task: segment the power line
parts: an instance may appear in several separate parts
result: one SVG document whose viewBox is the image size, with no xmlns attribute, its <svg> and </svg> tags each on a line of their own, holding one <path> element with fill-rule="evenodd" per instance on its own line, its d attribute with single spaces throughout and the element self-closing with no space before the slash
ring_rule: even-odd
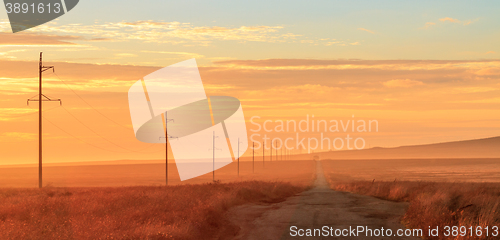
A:
<svg viewBox="0 0 500 240">
<path fill-rule="evenodd" d="M 78 140 L 87 144 L 94 147 L 107 151 L 119 153 L 127 153 L 125 152 L 121 152 L 109 150 L 102 148 L 92 144 L 90 144 L 77 137 L 76 137 L 63 129 L 59 127 L 51 121 L 45 117 L 42 117 L 54 126 L 63 132 L 73 137 Z M 141 152 L 154 146 L 154 144 L 152 144 L 150 145 L 135 152 Z M 47 109 L 41 111 L 43 112 L 47 112 L 63 106 L 56 106 L 58 107 L 54 107 Z M 32 113 L 25 114 L 18 116 L 21 117 L 33 115 L 38 113 L 37 112 L 34 112 Z M 77 118 L 69 112 L 68 111 L 68 110 L 63 107 L 67 112 L 75 118 Z M 158 152 L 161 150 L 156 150 L 158 151 L 148 152 L 151 153 Z M 128 151 L 132 151 L 134 150 L 125 149 Z M 96 132 L 90 129 L 91 131 L 95 133 Z M 33 108 L 28 105 L 30 108 L 35 109 Z"/>
<path fill-rule="evenodd" d="M 92 109 L 98 113 L 105 118 L 119 126 L 123 127 L 124 128 L 129 129 L 129 127 L 124 126 L 121 124 L 113 120 L 102 113 L 95 108 L 84 99 L 77 93 L 63 80 L 54 72 L 54 74 L 62 83 L 78 97 Z"/>
<path fill-rule="evenodd" d="M 112 144 L 119 148 L 123 149 L 129 152 L 142 152 L 147 149 L 151 148 L 155 144 L 152 144 L 144 148 L 137 150 L 132 150 L 128 148 L 119 145 L 104 137 L 92 129 L 84 123 L 74 115 L 67 109 L 64 107 L 62 107 L 66 112 L 89 130 L 99 137 Z M 77 93 L 64 81 L 54 72 L 53 74 L 56 75 L 59 80 L 70 90 L 84 102 L 90 107 L 98 113 L 107 119 L 120 126 L 124 128 L 128 128 L 116 122 L 100 112 L 91 105 Z M 58 106 L 56 107 L 52 108 L 42 111 L 44 112 L 52 110 L 62 106 Z M 30 113 L 23 115 L 25 116 L 30 115 L 36 113 Z M 65 131 L 58 127 L 61 130 L 68 134 L 70 134 Z M 150 152 L 148 153 L 159 152 L 159 150 L 157 151 Z M 95 145 L 89 144 L 91 146 L 96 147 Z M 100 147 L 96 148 L 102 149 L 104 149 Z M 83 141 L 81 139 L 77 138 L 81 141 Z M 111 151 L 114 152 L 118 152 L 116 151 Z M 120 152 L 118 153 L 122 153 L 124 152 Z"/>
<path fill-rule="evenodd" d="M 122 153 L 124 152 L 120 152 L 107 149 L 103 148 L 100 147 L 89 143 L 83 140 L 82 139 L 75 136 L 61 128 L 51 121 L 45 117 L 43 117 L 45 120 L 55 127 L 61 131 L 74 138 L 90 146 L 106 151 L 118 153 Z"/>
<path fill-rule="evenodd" d="M 53 74 L 72 92 L 86 104 L 92 109 L 108 120 L 121 127 L 128 129 L 131 129 L 128 127 L 124 126 L 121 124 L 113 120 L 102 113 L 95 108 L 82 97 L 75 91 L 63 80 L 54 72 Z M 127 148 L 121 146 L 107 139 L 96 132 L 89 127 L 72 114 L 67 109 L 63 107 L 64 110 L 79 122 L 92 132 L 106 141 L 122 149 L 133 152 L 140 152 L 149 148 L 153 146 L 154 144 L 138 150 L 131 150 Z"/>
<path fill-rule="evenodd" d="M 145 148 L 138 150 L 132 150 L 125 147 L 123 147 L 119 145 L 104 137 L 92 129 L 75 116 L 68 110 L 63 106 L 61 107 L 71 116 L 81 124 L 96 135 L 101 138 L 113 145 L 122 149 L 133 152 L 139 152 L 153 146 L 153 144 Z"/>
</svg>

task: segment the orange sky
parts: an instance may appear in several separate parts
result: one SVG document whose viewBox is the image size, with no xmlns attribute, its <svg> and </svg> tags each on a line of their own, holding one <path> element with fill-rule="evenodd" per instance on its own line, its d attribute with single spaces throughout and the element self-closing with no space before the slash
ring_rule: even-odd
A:
<svg viewBox="0 0 500 240">
<path fill-rule="evenodd" d="M 474 61 L 444 61 L 382 60 L 378 61 L 344 60 L 269 59 L 265 60 L 215 62 L 212 67 L 201 67 L 200 71 L 208 96 L 225 95 L 237 97 L 241 100 L 247 122 L 254 116 L 260 116 L 260 123 L 266 120 L 303 120 L 308 115 L 318 120 L 378 120 L 380 131 L 368 133 L 323 133 L 331 137 L 344 137 L 348 134 L 365 138 L 367 147 L 407 145 L 486 137 L 500 135 L 499 120 L 499 90 L 500 60 Z M 46 162 L 127 159 L 162 159 L 164 145 L 151 145 L 137 141 L 132 130 L 128 108 L 127 92 L 131 83 L 159 68 L 136 66 L 80 64 L 47 61 L 46 65 L 56 65 L 56 74 L 45 72 L 45 95 L 63 99 L 63 108 L 56 103 L 45 103 L 44 145 Z M 35 163 L 37 158 L 37 105 L 26 106 L 26 99 L 37 94 L 37 62 L 2 60 L 0 64 L 1 81 L 0 122 L 0 136 L 3 164 Z M 267 136 L 285 138 L 296 134 L 272 132 Z M 247 123 L 249 134 L 253 134 L 257 126 Z M 317 131 L 303 136 L 320 137 Z M 91 108 L 80 97 L 97 110 Z M 274 127 L 276 123 L 268 125 Z"/>
<path fill-rule="evenodd" d="M 187 59 L 196 58 L 206 92 L 209 96 L 224 95 L 241 99 L 246 121 L 258 115 L 261 122 L 283 120 L 303 120 L 308 116 L 317 120 L 338 121 L 378 120 L 379 131 L 366 133 L 340 132 L 323 132 L 324 136 L 331 138 L 360 137 L 366 140 L 366 148 L 378 146 L 386 147 L 500 136 L 500 44 L 498 4 L 433 3 L 421 4 L 397 1 L 381 4 L 326 1 L 312 5 L 302 1 L 287 1 L 288 5 L 256 2 L 241 2 L 229 4 L 223 1 L 201 1 L 197 3 L 162 1 L 151 1 L 158 7 L 145 9 L 138 3 L 127 3 L 119 12 L 111 2 L 100 2 L 100 11 L 95 10 L 95 1 L 80 1 L 78 6 L 61 18 L 13 35 L 5 13 L 0 10 L 0 164 L 37 163 L 37 105 L 26 106 L 26 100 L 37 94 L 39 52 L 44 52 L 44 65 L 55 65 L 56 73 L 44 72 L 44 93 L 50 97 L 64 99 L 62 108 L 56 103 L 44 103 L 44 162 L 61 162 L 136 159 L 162 159 L 164 146 L 141 143 L 134 137 L 128 107 L 127 91 L 134 82 L 156 70 Z M 266 134 L 270 137 L 288 138 L 297 134 L 292 132 L 254 132 L 255 125 L 247 123 L 249 134 Z M 321 131 L 300 136 L 319 138 Z"/>
</svg>

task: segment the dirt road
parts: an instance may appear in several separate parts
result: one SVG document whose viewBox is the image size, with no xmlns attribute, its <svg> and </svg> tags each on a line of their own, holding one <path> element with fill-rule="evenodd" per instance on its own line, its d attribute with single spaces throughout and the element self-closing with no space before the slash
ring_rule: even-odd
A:
<svg viewBox="0 0 500 240">
<path fill-rule="evenodd" d="M 283 202 L 269 205 L 244 205 L 233 209 L 229 212 L 232 223 L 240 227 L 239 234 L 232 239 L 238 240 L 293 239 L 333 239 L 337 238 L 344 239 L 421 239 L 416 237 L 402 237 L 394 236 L 390 237 L 376 236 L 378 230 L 383 229 L 384 236 L 388 233 L 387 229 L 391 229 L 393 235 L 397 234 L 398 229 L 405 229 L 399 220 L 405 212 L 407 204 L 386 201 L 371 197 L 335 191 L 330 189 L 323 172 L 320 160 L 316 165 L 317 176 L 313 189 L 304 192 Z M 371 229 L 373 236 L 364 232 L 355 232 L 349 231 L 343 229 L 355 229 L 359 226 Z M 336 237 L 334 233 L 347 235 L 347 236 Z M 313 236 L 307 236 L 308 228 Z M 342 229 L 343 232 L 335 232 L 336 229 Z M 320 231 L 324 228 L 329 231 Z"/>
</svg>

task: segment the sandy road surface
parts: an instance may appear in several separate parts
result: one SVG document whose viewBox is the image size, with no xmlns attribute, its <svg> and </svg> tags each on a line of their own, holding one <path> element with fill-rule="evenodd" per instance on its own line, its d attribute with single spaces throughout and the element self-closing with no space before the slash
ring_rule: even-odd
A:
<svg viewBox="0 0 500 240">
<path fill-rule="evenodd" d="M 348 193 L 338 192 L 330 189 L 322 170 L 321 162 L 317 161 L 317 177 L 313 189 L 304 192 L 283 202 L 269 205 L 243 205 L 230 210 L 229 215 L 232 222 L 240 227 L 239 234 L 232 239 L 244 240 L 289 239 L 333 239 L 337 238 L 344 239 L 421 239 L 416 237 L 400 237 L 396 236 L 388 237 L 368 237 L 363 233 L 357 236 L 340 237 L 324 236 L 309 237 L 291 236 L 294 232 L 290 230 L 291 226 L 295 226 L 299 229 L 321 229 L 324 225 L 336 229 L 349 229 L 350 226 L 354 228 L 361 226 L 367 227 L 373 230 L 382 228 L 391 229 L 394 235 L 400 229 L 406 229 L 398 221 L 405 212 L 407 204 L 381 200 L 376 198 Z"/>
</svg>

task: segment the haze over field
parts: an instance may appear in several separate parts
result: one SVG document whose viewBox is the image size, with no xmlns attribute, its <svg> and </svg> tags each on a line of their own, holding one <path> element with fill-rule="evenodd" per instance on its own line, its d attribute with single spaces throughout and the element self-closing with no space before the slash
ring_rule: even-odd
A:
<svg viewBox="0 0 500 240">
<path fill-rule="evenodd" d="M 59 18 L 21 32 L 11 33 L 11 23 L 35 13 L 25 12 L 27 4 L 5 4 L 5 12 L 0 6 L 0 239 L 120 239 L 191 240 L 302 239 L 300 233 L 324 239 L 327 226 L 331 237 L 378 239 L 389 231 L 405 233 L 393 239 L 450 239 L 442 230 L 440 236 L 429 236 L 431 229 L 459 228 L 461 235 L 452 239 L 497 239 L 500 222 L 500 10 L 499 0 L 472 1 L 324 0 L 185 1 L 71 0 L 79 4 Z M 366 229 L 366 235 L 350 235 L 359 227 Z"/>
<path fill-rule="evenodd" d="M 108 161 L 120 159 L 143 160 L 163 159 L 164 144 L 143 144 L 134 137 L 129 114 L 127 92 L 134 82 L 156 70 L 187 59 L 196 58 L 207 96 L 232 96 L 241 100 L 249 135 L 260 134 L 253 139 L 259 143 L 264 137 L 285 139 L 296 136 L 297 132 L 256 130 L 250 119 L 258 115 L 256 122 L 262 125 L 270 120 L 269 128 L 279 121 L 300 121 L 306 118 L 329 121 L 378 120 L 378 131 L 362 132 L 348 128 L 338 131 L 313 130 L 300 133 L 300 138 L 327 137 L 331 139 L 351 137 L 365 139 L 363 148 L 404 146 L 500 136 L 500 102 L 498 96 L 500 92 L 499 27 L 499 2 L 491 1 L 480 4 L 452 1 L 419 3 L 390 1 L 380 4 L 369 1 L 356 2 L 322 1 L 312 4 L 302 1 L 289 1 L 285 4 L 259 1 L 246 2 L 206 1 L 187 2 L 151 1 L 147 3 L 128 1 L 121 3 L 119 12 L 114 2 L 84 1 L 60 19 L 13 35 L 4 10 L 0 12 L 0 164 L 37 164 L 37 105 L 26 106 L 26 100 L 37 94 L 38 52 L 44 52 L 44 65 L 55 66 L 55 73 L 44 72 L 44 92 L 47 96 L 63 99 L 62 108 L 55 103 L 44 103 L 44 163 L 67 162 Z M 306 153 L 294 142 L 295 154 Z M 333 146 L 325 146 L 314 151 L 328 151 Z M 252 151 L 248 150 L 242 156 L 250 156 Z M 378 150 L 368 150 L 379 155 Z"/>
<path fill-rule="evenodd" d="M 460 159 L 465 158 L 500 158 L 500 137 L 492 137 L 494 138 L 479 139 L 440 143 L 429 144 L 410 146 L 404 146 L 392 148 L 373 148 L 364 150 L 350 151 L 326 152 L 322 152 L 313 155 L 317 155 L 322 159 L 416 159 L 421 158 L 425 159 L 434 158 L 438 159 L 440 158 L 451 159 L 456 158 Z"/>
</svg>

